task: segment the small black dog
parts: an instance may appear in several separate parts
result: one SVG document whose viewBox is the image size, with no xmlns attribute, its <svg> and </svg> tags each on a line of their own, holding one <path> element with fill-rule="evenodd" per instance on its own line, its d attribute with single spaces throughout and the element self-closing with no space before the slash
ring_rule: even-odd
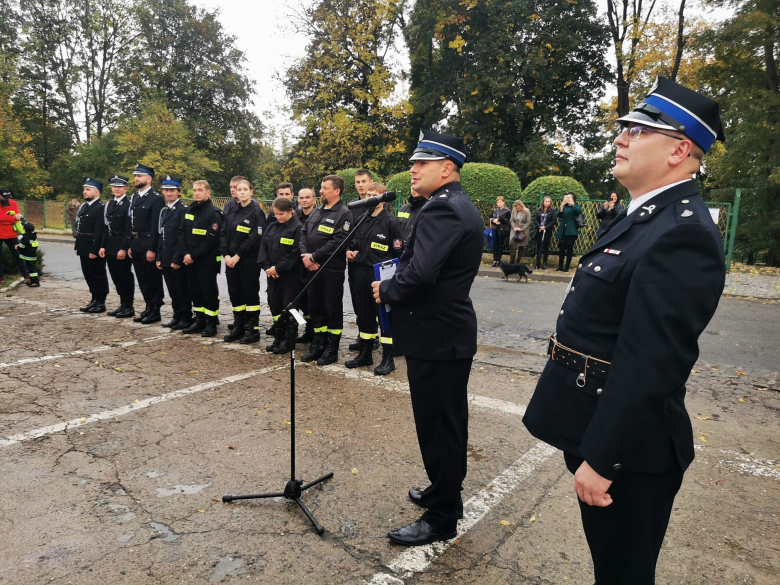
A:
<svg viewBox="0 0 780 585">
<path fill-rule="evenodd" d="M 518 276 L 518 283 L 522 277 L 528 282 L 528 277 L 527 275 L 533 272 L 529 267 L 521 264 L 509 264 L 501 261 L 500 268 L 504 275 L 502 279 L 506 278 L 509 282 L 509 276 L 516 273 Z"/>
</svg>

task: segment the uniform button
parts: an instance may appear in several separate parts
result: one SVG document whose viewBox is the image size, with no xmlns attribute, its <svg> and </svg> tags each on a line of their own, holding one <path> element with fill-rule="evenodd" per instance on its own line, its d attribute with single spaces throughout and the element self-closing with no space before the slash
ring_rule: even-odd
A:
<svg viewBox="0 0 780 585">
<path fill-rule="evenodd" d="M 594 269 L 594 272 L 599 272 L 601 271 L 601 267 L 600 266 L 596 266 Z"/>
<path fill-rule="evenodd" d="M 574 293 L 575 289 L 576 288 L 572 286 L 569 292 L 569 294 L 570 294 Z"/>
<path fill-rule="evenodd" d="M 600 389 L 597 389 L 597 395 L 601 395 L 602 393 L 602 388 L 598 388 Z"/>
<path fill-rule="evenodd" d="M 561 316 L 564 315 L 564 310 L 561 310 L 560 313 Z"/>
<path fill-rule="evenodd" d="M 581 269 L 583 265 L 582 264 L 581 262 L 578 266 L 578 269 Z"/>
<path fill-rule="evenodd" d="M 614 471 L 618 471 L 622 468 L 621 464 L 617 463 L 618 464 L 613 465 L 613 469 Z"/>
</svg>

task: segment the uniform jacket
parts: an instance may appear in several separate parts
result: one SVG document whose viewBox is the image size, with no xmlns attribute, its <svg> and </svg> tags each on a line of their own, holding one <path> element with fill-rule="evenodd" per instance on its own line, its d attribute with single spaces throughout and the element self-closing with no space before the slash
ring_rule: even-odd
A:
<svg viewBox="0 0 780 585">
<path fill-rule="evenodd" d="M 26 261 L 36 262 L 37 258 L 37 251 L 40 243 L 37 240 L 37 234 L 34 232 L 25 232 L 19 240 L 18 245 L 18 250 L 20 258 Z"/>
<path fill-rule="evenodd" d="M 472 358 L 477 348 L 477 321 L 469 293 L 481 262 L 484 243 L 484 221 L 459 182 L 453 182 L 438 188 L 422 208 L 400 260 L 395 276 L 380 285 L 380 299 L 392 306 L 391 319 L 394 342 L 406 356 L 436 361 Z"/>
<path fill-rule="evenodd" d="M 131 196 L 130 207 L 130 231 L 122 249 L 126 250 L 132 247 L 133 254 L 157 250 L 159 241 L 159 215 L 165 204 L 164 198 L 152 188 L 142 197 L 137 191 Z M 136 238 L 133 233 L 138 234 Z"/>
<path fill-rule="evenodd" d="M 12 226 L 18 221 L 15 216 L 20 214 L 16 201 L 12 199 L 6 199 L 8 205 L 0 206 L 0 239 L 8 239 L 17 238 L 18 235 Z M 13 210 L 14 214 L 8 214 Z"/>
<path fill-rule="evenodd" d="M 277 273 L 292 273 L 297 272 L 302 278 L 304 266 L 302 261 L 300 247 L 302 226 L 296 217 L 291 217 L 286 223 L 275 222 L 269 226 L 265 235 L 262 240 L 258 258 L 258 264 L 262 270 L 266 270 L 275 265 Z"/>
<path fill-rule="evenodd" d="M 244 208 L 239 204 L 230 206 L 227 212 L 223 213 L 224 221 L 220 238 L 220 254 L 225 255 L 233 255 L 238 254 L 241 259 L 246 259 L 252 262 L 256 262 L 258 253 L 263 235 L 266 228 L 266 217 L 256 200 L 251 200 Z"/>
<path fill-rule="evenodd" d="M 344 240 L 352 226 L 352 214 L 340 200 L 328 210 L 323 206 L 318 207 L 313 210 L 304 224 L 302 229 L 301 248 L 301 254 L 311 253 L 314 262 L 322 265 Z M 325 270 L 336 272 L 343 272 L 346 267 L 346 249 L 344 249 L 330 261 Z"/>
<path fill-rule="evenodd" d="M 349 250 L 359 251 L 354 261 L 356 265 L 371 267 L 377 263 L 400 257 L 403 249 L 402 235 L 397 220 L 383 208 L 376 216 L 367 218 L 359 228 L 349 245 Z"/>
<path fill-rule="evenodd" d="M 556 231 L 556 237 L 560 239 L 565 236 L 578 236 L 578 229 L 575 218 L 576 216 L 582 214 L 581 205 L 575 204 L 573 205 L 564 205 L 563 210 L 556 210 L 556 214 L 560 222 Z"/>
<path fill-rule="evenodd" d="M 266 227 L 270 227 L 271 224 L 276 222 L 276 218 L 272 208 L 267 217 L 266 222 Z M 292 201 L 293 209 L 293 214 L 297 216 L 301 212 L 301 208 L 297 201 Z"/>
<path fill-rule="evenodd" d="M 104 207 L 104 222 L 106 227 L 103 231 L 103 235 L 100 247 L 106 250 L 106 255 L 112 256 L 116 256 L 123 247 L 128 238 L 130 230 L 130 219 L 129 215 L 130 201 L 129 197 L 125 196 L 118 204 L 115 199 L 110 200 Z"/>
<path fill-rule="evenodd" d="M 183 265 L 185 256 L 189 254 L 196 265 L 208 266 L 213 265 L 218 273 L 221 269 L 221 255 L 219 254 L 220 234 L 223 222 L 222 212 L 209 199 L 202 201 L 195 201 L 185 210 L 179 229 L 177 247 L 177 252 L 174 258 L 174 263 Z"/>
<path fill-rule="evenodd" d="M 98 199 L 98 200 L 90 204 L 85 203 L 79 208 L 76 219 L 77 223 L 77 234 L 74 248 L 79 256 L 87 256 L 90 254 L 98 255 L 103 239 L 103 232 L 105 228 L 104 217 L 104 203 Z"/>
<path fill-rule="evenodd" d="M 402 236 L 402 240 L 406 242 L 411 233 L 418 214 L 422 206 L 428 201 L 423 197 L 410 197 L 408 203 L 404 204 L 399 210 L 397 219 L 401 228 Z"/>
<path fill-rule="evenodd" d="M 582 389 L 576 385 L 577 372 L 551 360 L 546 364 L 523 420 L 532 435 L 562 450 L 585 459 L 598 474 L 612 481 L 625 471 L 656 473 L 687 468 L 694 456 L 691 424 L 684 402 L 686 381 L 698 356 L 698 338 L 716 311 L 725 280 L 725 265 L 722 240 L 693 180 L 659 193 L 645 206 L 626 217 L 625 210 L 582 258 L 568 290 L 556 324 L 557 340 L 578 352 L 610 363 L 606 381 L 589 375 Z"/>
<path fill-rule="evenodd" d="M 302 226 L 308 219 L 309 218 L 316 207 L 312 209 L 309 215 L 305 215 L 302 208 L 299 207 L 297 211 L 295 212 L 297 219 L 301 222 Z"/>
<path fill-rule="evenodd" d="M 505 231 L 509 229 L 509 225 L 511 216 L 511 212 L 508 207 L 505 206 L 504 209 L 494 208 L 491 215 L 491 219 L 499 219 L 499 224 L 497 225 L 491 221 L 490 226 L 494 231 Z"/>
<path fill-rule="evenodd" d="M 531 212 L 526 208 L 521 212 L 516 211 L 513 206 L 510 218 L 510 237 L 515 240 L 518 246 L 526 246 L 530 240 Z M 515 231 L 515 228 L 520 228 L 519 232 Z"/>
<path fill-rule="evenodd" d="M 157 254 L 156 260 L 161 262 L 161 267 L 170 268 L 178 249 L 179 228 L 188 207 L 179 199 L 173 207 L 165 206 L 161 211 L 159 221 L 159 236 Z"/>
</svg>

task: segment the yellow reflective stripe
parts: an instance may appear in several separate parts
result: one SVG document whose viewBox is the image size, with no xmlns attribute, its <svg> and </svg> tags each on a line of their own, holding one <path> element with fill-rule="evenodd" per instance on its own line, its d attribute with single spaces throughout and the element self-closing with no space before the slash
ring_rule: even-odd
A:
<svg viewBox="0 0 780 585">
<path fill-rule="evenodd" d="M 382 344 L 392 344 L 393 342 L 392 338 L 390 337 L 382 337 L 381 336 L 380 341 Z"/>
<path fill-rule="evenodd" d="M 406 219 L 410 218 L 410 213 L 406 212 L 399 212 L 398 215 L 399 218 L 406 218 Z"/>
<path fill-rule="evenodd" d="M 193 220 L 194 222 L 194 215 L 190 214 L 185 214 L 185 220 Z"/>
<path fill-rule="evenodd" d="M 222 256 L 217 256 L 216 259 L 217 262 L 221 262 L 223 258 Z"/>
<path fill-rule="evenodd" d="M 273 321 L 277 321 L 280 317 L 280 315 L 272 315 L 272 317 Z"/>
<path fill-rule="evenodd" d="M 28 275 L 32 278 L 37 278 L 39 276 L 38 273 L 31 273 Z"/>
<path fill-rule="evenodd" d="M 329 227 L 324 225 L 319 225 L 318 230 L 319 231 L 324 233 L 331 234 L 334 232 L 334 228 Z"/>
<path fill-rule="evenodd" d="M 290 245 L 294 245 L 294 239 L 286 238 L 281 238 L 280 241 L 281 244 Z"/>
<path fill-rule="evenodd" d="M 20 254 L 19 257 L 24 260 L 33 262 L 37 260 L 37 258 L 24 256 Z"/>
<path fill-rule="evenodd" d="M 344 331 L 341 329 L 327 329 L 328 332 L 335 335 L 339 335 Z"/>
<path fill-rule="evenodd" d="M 381 251 L 386 252 L 389 250 L 389 246 L 374 242 L 372 242 L 371 247 L 372 249 L 376 249 Z"/>
<path fill-rule="evenodd" d="M 219 310 L 213 311 L 203 308 L 202 311 L 208 316 L 218 316 L 219 314 Z"/>
<path fill-rule="evenodd" d="M 256 305 L 258 306 L 247 306 L 247 312 L 255 312 L 260 311 L 261 308 L 260 305 Z"/>
<path fill-rule="evenodd" d="M 238 312 L 243 311 L 247 309 L 247 307 L 246 305 L 243 305 L 239 306 L 233 307 L 233 311 L 236 312 Z"/>
<path fill-rule="evenodd" d="M 204 308 L 200 307 L 193 307 L 193 311 L 198 312 L 204 312 Z"/>
<path fill-rule="evenodd" d="M 359 336 L 363 339 L 370 340 L 376 339 L 378 337 L 378 333 L 371 334 L 360 332 Z"/>
<path fill-rule="evenodd" d="M 26 247 L 23 243 L 22 244 L 20 240 L 17 245 L 18 248 L 24 248 Z"/>
<path fill-rule="evenodd" d="M 198 235 L 206 235 L 207 231 L 208 230 L 202 229 L 193 229 L 192 232 L 193 234 Z"/>
<path fill-rule="evenodd" d="M 38 241 L 32 241 L 30 243 L 32 247 L 38 247 L 39 245 Z"/>
<path fill-rule="evenodd" d="M 244 233 L 249 233 L 251 230 L 251 228 L 245 226 L 239 225 L 236 227 L 237 231 Z"/>
<path fill-rule="evenodd" d="M 323 327 L 313 329 L 315 333 L 323 333 L 328 331 L 327 325 Z"/>
</svg>

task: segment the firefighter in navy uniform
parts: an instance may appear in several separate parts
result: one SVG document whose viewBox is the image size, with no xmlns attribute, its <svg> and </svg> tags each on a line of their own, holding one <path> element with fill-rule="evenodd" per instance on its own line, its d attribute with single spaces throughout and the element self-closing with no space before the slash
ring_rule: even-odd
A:
<svg viewBox="0 0 780 585">
<path fill-rule="evenodd" d="M 274 333 L 274 342 L 265 347 L 267 351 L 282 355 L 294 347 L 297 325 L 293 319 L 292 340 L 290 334 L 289 313 L 281 313 L 298 295 L 302 289 L 304 269 L 300 251 L 302 225 L 295 215 L 292 203 L 289 199 L 277 197 L 272 206 L 272 212 L 276 220 L 271 224 L 263 239 L 258 257 L 258 265 L 266 273 L 268 285 L 268 304 L 277 327 Z"/>
<path fill-rule="evenodd" d="M 132 195 L 130 203 L 130 231 L 122 249 L 131 257 L 139 287 L 143 296 L 146 306 L 139 316 L 135 317 L 133 321 L 147 324 L 161 321 L 160 308 L 163 303 L 163 288 L 161 271 L 156 267 L 156 254 L 159 238 L 159 215 L 165 204 L 163 197 L 152 188 L 152 181 L 154 177 L 154 169 L 139 163 L 133 173 L 136 192 Z"/>
<path fill-rule="evenodd" d="M 333 257 L 309 288 L 308 301 L 314 336 L 309 352 L 300 359 L 307 362 L 316 360 L 318 365 L 327 365 L 337 361 L 339 344 L 343 328 L 343 308 L 344 276 L 346 265 L 346 251 L 342 249 L 337 255 Z M 340 198 L 344 188 L 344 180 L 336 175 L 329 175 L 322 180 L 320 193 L 322 205 L 314 210 L 302 228 L 301 251 L 305 268 L 313 273 L 318 270 L 345 239 L 351 227 L 352 215 Z"/>
<path fill-rule="evenodd" d="M 232 342 L 240 339 L 240 343 L 245 344 L 256 343 L 260 338 L 259 325 L 260 303 L 260 269 L 257 264 L 258 253 L 266 225 L 266 216 L 253 196 L 252 186 L 248 180 L 240 180 L 236 186 L 236 202 L 224 216 L 224 222 L 220 238 L 220 252 L 225 259 L 227 283 L 234 319 L 233 326 L 224 338 L 225 342 Z"/>
<path fill-rule="evenodd" d="M 75 253 L 79 256 L 83 275 L 88 285 L 91 295 L 91 302 L 79 310 L 83 312 L 94 313 L 106 312 L 105 301 L 109 291 L 106 270 L 106 260 L 99 256 L 100 244 L 102 240 L 104 227 L 103 204 L 100 200 L 100 195 L 103 187 L 102 183 L 88 177 L 83 184 L 83 196 L 85 201 L 77 212 L 77 234 L 75 242 Z"/>
<path fill-rule="evenodd" d="M 380 203 L 372 212 L 372 216 L 361 224 L 349 245 L 347 259 L 354 264 L 355 270 L 352 282 L 355 312 L 359 329 L 360 346 L 358 356 L 344 363 L 347 368 L 353 368 L 373 365 L 373 347 L 378 335 L 379 305 L 375 302 L 371 285 L 375 280 L 374 264 L 401 257 L 403 245 L 401 230 L 397 220 L 384 209 L 385 203 Z M 393 357 L 393 343 L 390 331 L 381 330 L 382 358 L 380 365 L 374 369 L 374 375 L 387 375 L 395 369 Z M 369 183 L 366 197 L 373 197 L 387 193 L 386 187 L 379 183 Z"/>
<path fill-rule="evenodd" d="M 201 333 L 202 338 L 216 336 L 219 311 L 219 292 L 217 282 L 217 276 L 221 270 L 222 258 L 219 252 L 221 230 L 223 222 L 222 212 L 211 202 L 211 189 L 208 181 L 200 180 L 193 183 L 193 203 L 186 209 L 179 228 L 178 247 L 173 263 L 186 266 L 187 285 L 196 318 L 190 326 L 182 330 L 183 334 Z"/>
<path fill-rule="evenodd" d="M 613 174 L 628 190 L 632 199 L 587 252 L 569 286 L 549 346 L 549 357 L 523 420 L 532 435 L 562 450 L 578 496 L 583 526 L 593 559 L 596 582 L 600 585 L 653 585 L 656 563 L 683 475 L 694 458 L 692 427 L 684 402 L 685 384 L 699 353 L 698 338 L 715 313 L 725 281 L 723 242 L 692 177 L 715 139 L 725 140 L 717 102 L 659 76 L 649 95 L 635 110 L 617 121 L 624 127 L 615 142 L 617 149 Z"/>
<path fill-rule="evenodd" d="M 304 188 L 298 191 L 297 201 L 299 208 L 296 214 L 297 218 L 301 223 L 302 227 L 315 208 L 316 199 L 314 191 L 308 188 Z M 310 343 L 313 339 L 313 329 L 308 309 L 308 289 L 302 296 L 299 302 L 299 309 L 306 322 L 306 326 L 304 332 L 296 339 L 296 343 Z M 307 281 L 309 271 L 304 270 L 303 281 L 304 286 Z"/>
<path fill-rule="evenodd" d="M 408 200 L 399 210 L 397 220 L 401 228 L 403 242 L 405 242 L 411 234 L 416 218 L 422 207 L 427 201 L 425 198 L 418 195 L 412 190 Z"/>
<path fill-rule="evenodd" d="M 104 219 L 105 227 L 99 253 L 101 257 L 106 259 L 108 270 L 112 281 L 120 298 L 120 306 L 112 311 L 108 311 L 107 315 L 119 318 L 135 317 L 134 302 L 135 283 L 132 268 L 132 261 L 122 248 L 128 237 L 130 229 L 130 221 L 129 212 L 130 202 L 126 195 L 128 183 L 128 178 L 114 174 L 109 181 L 114 198 L 104 206 Z"/>
<path fill-rule="evenodd" d="M 460 184 L 460 169 L 466 161 L 465 144 L 460 138 L 423 130 L 411 160 L 412 188 L 428 201 L 420 211 L 393 279 L 372 283 L 376 301 L 390 304 L 394 341 L 405 356 L 415 423 L 423 461 L 431 485 L 423 490 L 411 489 L 408 494 L 412 502 L 428 509 L 416 523 L 389 533 L 388 537 L 396 543 L 413 546 L 454 538 L 463 509 L 460 493 L 467 468 L 468 412 L 467 389 L 473 357 L 477 348 L 477 319 L 469 294 L 480 265 L 484 240 L 482 218 Z"/>
<path fill-rule="evenodd" d="M 157 267 L 161 270 L 171 301 L 173 316 L 170 322 L 161 325 L 172 330 L 184 330 L 192 324 L 192 306 L 188 289 L 186 271 L 183 265 L 174 262 L 178 247 L 179 228 L 187 209 L 186 205 L 180 200 L 182 179 L 168 174 L 161 182 L 161 189 L 167 205 L 161 210 L 159 222 L 159 237 L 156 262 Z"/>
</svg>

